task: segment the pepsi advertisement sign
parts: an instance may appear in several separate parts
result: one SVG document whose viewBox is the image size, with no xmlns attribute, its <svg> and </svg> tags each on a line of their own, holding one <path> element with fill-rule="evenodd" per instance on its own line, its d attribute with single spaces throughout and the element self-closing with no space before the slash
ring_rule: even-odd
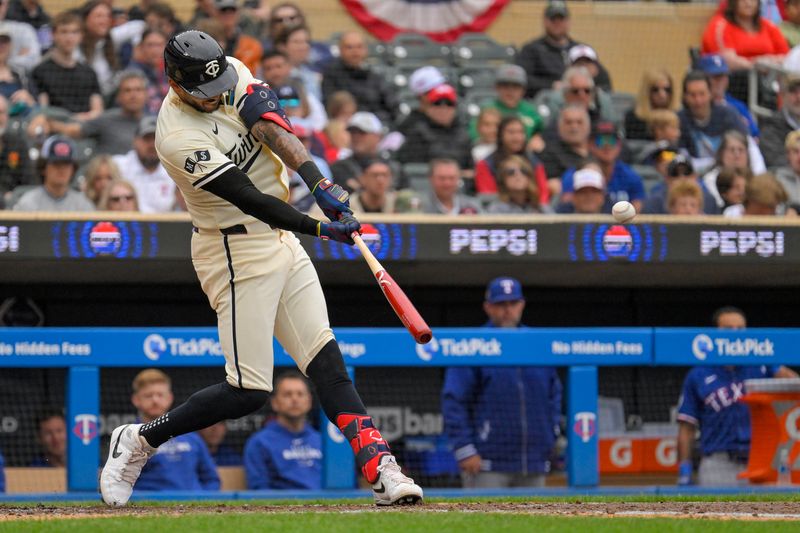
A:
<svg viewBox="0 0 800 533">
<path fill-rule="evenodd" d="M 612 224 L 584 224 L 582 225 L 571 225 L 568 230 L 568 252 L 570 261 L 609 262 L 613 261 L 634 262 L 663 262 L 667 258 L 668 248 L 667 225 L 640 224 L 632 225 Z"/>
<path fill-rule="evenodd" d="M 788 364 L 792 365 L 800 363 L 800 353 L 797 349 L 800 338 L 800 329 L 768 329 L 754 328 L 742 330 L 717 330 L 686 328 L 655 328 L 655 365 L 759 365 Z"/>
<path fill-rule="evenodd" d="M 70 221 L 53 223 L 51 227 L 51 243 L 53 256 L 57 258 L 81 258 L 85 259 L 104 258 L 129 259 L 155 258 L 159 250 L 159 224 L 152 222 L 124 221 Z"/>
</svg>

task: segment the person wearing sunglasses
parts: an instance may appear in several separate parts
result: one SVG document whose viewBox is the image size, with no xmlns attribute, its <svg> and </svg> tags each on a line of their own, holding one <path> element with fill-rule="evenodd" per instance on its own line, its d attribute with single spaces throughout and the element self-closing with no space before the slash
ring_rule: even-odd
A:
<svg viewBox="0 0 800 533">
<path fill-rule="evenodd" d="M 459 118 L 457 111 L 458 99 L 456 91 L 453 87 L 445 83 L 424 92 L 420 98 L 420 107 L 412 112 L 399 124 L 397 129 L 404 137 L 403 144 L 396 153 L 396 159 L 403 164 L 412 162 L 427 163 L 434 158 L 441 157 L 456 159 L 463 170 L 473 168 L 470 137 L 466 126 Z"/>
<path fill-rule="evenodd" d="M 781 95 L 782 107 L 780 111 L 772 116 L 763 118 L 761 124 L 761 139 L 759 145 L 764 157 L 765 162 L 768 167 L 777 167 L 786 166 L 788 163 L 784 146 L 785 139 L 790 132 L 800 129 L 800 72 L 787 72 L 781 82 Z"/>
<path fill-rule="evenodd" d="M 577 105 L 586 109 L 590 116 L 592 124 L 601 121 L 619 123 L 619 118 L 615 110 L 609 94 L 596 86 L 590 72 L 584 66 L 573 66 L 566 70 L 562 78 L 561 90 L 553 92 L 545 101 L 545 105 L 549 108 L 551 117 L 557 116 L 561 109 L 568 105 Z M 551 122 L 544 134 L 545 142 L 552 139 L 555 132 L 555 125 Z"/>
<path fill-rule="evenodd" d="M 669 214 L 669 208 L 668 200 L 670 190 L 678 183 L 684 180 L 695 182 L 700 186 L 703 193 L 703 213 L 708 214 L 720 214 L 715 199 L 703 186 L 698 177 L 690 157 L 681 153 L 670 154 L 666 151 L 661 154 L 662 159 L 670 161 L 666 164 L 665 182 L 654 187 L 651 191 L 640 212 L 647 214 Z M 663 162 L 656 168 L 663 167 Z"/>
<path fill-rule="evenodd" d="M 625 113 L 624 122 L 625 137 L 629 140 L 656 140 L 651 129 L 648 125 L 657 111 L 671 111 L 674 106 L 674 85 L 672 77 L 666 69 L 659 68 L 645 71 L 642 76 L 635 106 Z"/>
<path fill-rule="evenodd" d="M 108 183 L 101 196 L 98 205 L 98 209 L 102 211 L 138 212 L 139 208 L 136 190 L 132 184 L 125 180 L 120 179 L 114 180 Z"/>
<path fill-rule="evenodd" d="M 549 214 L 553 212 L 549 205 L 541 203 L 539 188 L 536 183 L 534 169 L 526 157 L 518 155 L 510 155 L 498 164 L 498 197 L 487 208 L 487 213 L 494 214 Z"/>
<path fill-rule="evenodd" d="M 266 36 L 262 31 L 261 38 L 266 50 L 274 49 L 274 41 L 276 37 L 289 27 L 302 26 L 309 28 L 308 22 L 303 12 L 298 5 L 292 2 L 283 2 L 273 6 L 268 21 Z M 311 40 L 307 62 L 316 72 L 322 72 L 334 59 L 330 46 L 324 42 Z"/>
<path fill-rule="evenodd" d="M 589 145 L 589 151 L 593 160 L 597 162 L 606 182 L 606 191 L 612 203 L 620 201 L 630 201 L 638 212 L 641 208 L 645 198 L 645 192 L 642 178 L 631 167 L 620 160 L 620 155 L 622 148 L 622 134 L 613 122 L 600 122 L 594 127 Z M 569 200 L 573 192 L 573 178 L 575 169 L 570 169 L 563 175 L 562 182 L 563 191 L 562 196 L 565 201 Z"/>
<path fill-rule="evenodd" d="M 258 39 L 243 32 L 241 24 L 242 19 L 238 0 L 216 0 L 214 17 L 222 27 L 225 41 L 223 47 L 227 55 L 235 57 L 244 63 L 255 76 L 261 58 L 263 54 L 263 48 Z"/>
</svg>

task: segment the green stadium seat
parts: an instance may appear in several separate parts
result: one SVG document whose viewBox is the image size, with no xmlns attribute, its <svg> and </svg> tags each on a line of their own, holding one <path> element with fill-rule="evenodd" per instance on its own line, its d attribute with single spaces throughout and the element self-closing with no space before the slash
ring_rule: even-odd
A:
<svg viewBox="0 0 800 533">
<path fill-rule="evenodd" d="M 483 65 L 497 65 L 512 62 L 516 54 L 515 48 L 510 45 L 501 45 L 485 34 L 479 33 L 467 33 L 460 36 L 453 46 L 453 58 L 454 64 L 463 67 L 475 67 Z"/>
<path fill-rule="evenodd" d="M 451 47 L 436 43 L 431 40 L 425 35 L 413 33 L 402 33 L 395 36 L 395 38 L 389 43 L 388 56 L 394 64 L 420 67 L 427 65 L 446 65 L 450 64 Z"/>
</svg>

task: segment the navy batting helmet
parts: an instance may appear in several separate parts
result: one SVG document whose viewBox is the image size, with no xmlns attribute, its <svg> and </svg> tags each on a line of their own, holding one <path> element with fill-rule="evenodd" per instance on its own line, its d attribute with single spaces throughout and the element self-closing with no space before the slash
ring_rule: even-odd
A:
<svg viewBox="0 0 800 533">
<path fill-rule="evenodd" d="M 218 42 L 208 34 L 194 30 L 189 30 L 181 33 L 171 38 L 167 44 L 164 53 L 166 75 L 193 96 L 201 98 L 211 98 L 233 88 L 238 81 L 238 75 L 233 66 L 228 63 L 224 52 Z"/>
</svg>

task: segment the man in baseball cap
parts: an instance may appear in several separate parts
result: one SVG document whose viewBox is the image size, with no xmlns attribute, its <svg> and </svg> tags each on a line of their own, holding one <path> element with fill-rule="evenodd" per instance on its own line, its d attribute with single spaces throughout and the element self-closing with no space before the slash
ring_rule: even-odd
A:
<svg viewBox="0 0 800 533">
<path fill-rule="evenodd" d="M 12 208 L 18 211 L 94 211 L 94 206 L 86 196 L 70 187 L 73 178 L 78 166 L 75 146 L 70 138 L 60 135 L 56 135 L 46 139 L 42 147 L 38 166 L 43 180 L 42 185 L 31 190 L 22 195 Z"/>
<path fill-rule="evenodd" d="M 562 203 L 555 209 L 558 214 L 588 214 L 611 213 L 612 204 L 607 196 L 605 179 L 595 164 L 588 164 L 573 174 L 573 188 L 574 192 L 568 200 Z"/>
<path fill-rule="evenodd" d="M 442 395 L 442 407 L 445 431 L 461 471 L 462 483 L 465 488 L 522 487 L 544 487 L 545 475 L 550 469 L 549 459 L 555 443 L 555 428 L 560 417 L 561 384 L 554 368 L 528 366 L 515 368 L 486 367 L 450 368 L 446 370 Z M 521 283 L 513 277 L 503 276 L 491 280 L 486 289 L 483 307 L 489 319 L 485 327 L 490 328 L 517 329 L 521 327 L 521 319 L 525 304 Z M 486 432 L 485 427 L 491 427 L 492 431 Z"/>
<path fill-rule="evenodd" d="M 730 80 L 730 69 L 725 59 L 719 54 L 709 54 L 701 56 L 696 66 L 709 77 L 711 93 L 713 103 L 719 105 L 731 108 L 739 114 L 742 120 L 747 125 L 749 135 L 757 139 L 760 133 L 758 126 L 747 105 L 743 102 L 733 97 L 728 91 Z"/>
</svg>

